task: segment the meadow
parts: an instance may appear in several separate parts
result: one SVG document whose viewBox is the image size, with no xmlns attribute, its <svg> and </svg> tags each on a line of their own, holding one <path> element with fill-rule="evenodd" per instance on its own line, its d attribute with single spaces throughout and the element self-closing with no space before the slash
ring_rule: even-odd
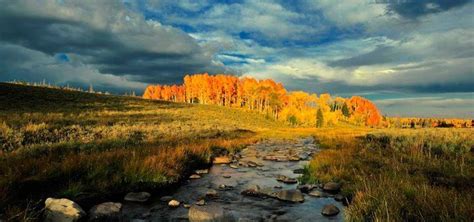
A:
<svg viewBox="0 0 474 222">
<path fill-rule="evenodd" d="M 306 174 L 302 179 L 310 183 L 316 183 L 328 181 L 337 181 L 343 184 L 342 192 L 347 196 L 350 203 L 346 210 L 346 218 L 351 221 L 472 221 L 474 217 L 474 209 L 471 204 L 474 197 L 474 131 L 470 129 L 381 129 L 365 132 L 358 130 L 351 132 L 341 133 L 337 131 L 330 133 L 320 132 L 316 134 L 321 143 L 323 150 L 315 156 L 306 170 Z"/>
<path fill-rule="evenodd" d="M 40 220 L 42 204 L 46 197 L 65 197 L 74 200 L 86 209 L 103 200 L 120 200 L 126 192 L 144 190 L 159 194 L 168 191 L 178 184 L 194 170 L 209 165 L 213 155 L 224 150 L 232 152 L 264 138 L 278 138 L 291 139 L 302 136 L 314 136 L 321 147 L 321 151 L 313 157 L 301 180 L 308 183 L 335 181 L 343 183 L 342 191 L 350 203 L 345 211 L 347 221 L 473 221 L 474 211 L 472 206 L 474 177 L 474 129 L 385 129 L 350 126 L 315 128 L 297 128 L 254 111 L 211 105 L 177 103 L 131 97 L 96 94 L 0 83 L 0 218 L 9 221 Z"/>
<path fill-rule="evenodd" d="M 16 220 L 22 218 L 37 218 L 37 200 L 50 196 L 58 196 L 70 198 L 87 207 L 102 199 L 113 199 L 128 191 L 137 190 L 158 190 L 177 183 L 187 176 L 191 171 L 209 164 L 213 148 L 225 148 L 231 150 L 256 140 L 256 133 L 264 129 L 281 127 L 281 124 L 254 112 L 222 107 L 145 100 L 138 98 L 103 95 L 0 83 L 0 208 L 5 219 Z"/>
</svg>

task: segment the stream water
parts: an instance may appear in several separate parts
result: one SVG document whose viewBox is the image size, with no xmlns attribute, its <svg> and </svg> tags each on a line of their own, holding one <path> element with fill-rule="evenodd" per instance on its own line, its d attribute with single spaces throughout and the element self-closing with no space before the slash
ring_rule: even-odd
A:
<svg viewBox="0 0 474 222">
<path fill-rule="evenodd" d="M 232 164 L 216 164 L 212 166 L 207 174 L 202 174 L 200 179 L 191 179 L 185 184 L 180 187 L 172 194 L 172 198 L 182 203 L 178 208 L 169 207 L 168 202 L 157 199 L 148 204 L 125 203 L 123 207 L 123 213 L 130 221 L 188 221 L 188 208 L 183 205 L 191 205 L 202 199 L 206 205 L 219 205 L 234 221 L 343 221 L 343 205 L 330 196 L 326 197 L 316 197 L 303 193 L 304 202 L 291 202 L 269 197 L 256 197 L 244 195 L 240 192 L 256 186 L 269 192 L 277 192 L 283 190 L 296 190 L 298 183 L 289 184 L 281 182 L 275 179 L 282 175 L 288 178 L 298 178 L 302 174 L 295 174 L 294 170 L 302 169 L 307 164 L 312 155 L 317 155 L 318 147 L 310 137 L 293 141 L 269 140 L 248 146 L 235 156 Z M 326 217 L 321 214 L 322 207 L 327 204 L 334 204 L 342 211 L 335 216 Z"/>
</svg>

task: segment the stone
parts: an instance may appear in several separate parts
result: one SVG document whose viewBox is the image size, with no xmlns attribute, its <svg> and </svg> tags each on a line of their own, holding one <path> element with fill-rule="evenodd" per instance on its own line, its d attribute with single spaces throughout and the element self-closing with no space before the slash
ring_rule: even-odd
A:
<svg viewBox="0 0 474 222">
<path fill-rule="evenodd" d="M 61 199 L 47 198 L 45 202 L 45 221 L 50 222 L 73 222 L 79 220 L 86 215 L 82 208 L 76 203 L 68 199 L 63 198 Z"/>
<path fill-rule="evenodd" d="M 220 184 L 219 187 L 220 190 L 232 190 L 233 188 L 234 187 L 230 185 Z"/>
<path fill-rule="evenodd" d="M 277 160 L 275 161 L 281 162 L 285 162 L 289 161 L 288 157 L 277 157 Z"/>
<path fill-rule="evenodd" d="M 201 170 L 196 170 L 195 173 L 198 174 L 208 174 L 209 172 L 209 170 L 207 169 L 199 169 Z"/>
<path fill-rule="evenodd" d="M 212 189 L 210 189 L 206 192 L 206 196 L 210 197 L 214 197 L 217 196 L 217 191 Z"/>
<path fill-rule="evenodd" d="M 231 178 L 231 176 L 229 175 L 223 175 L 223 178 Z"/>
<path fill-rule="evenodd" d="M 336 193 L 334 192 L 339 192 L 341 187 L 342 186 L 338 183 L 334 182 L 327 182 L 329 183 L 325 183 L 323 187 L 323 190 L 329 192 Z"/>
<path fill-rule="evenodd" d="M 168 202 L 168 206 L 170 207 L 174 207 L 175 208 L 180 206 L 180 202 L 176 200 L 172 200 Z"/>
<path fill-rule="evenodd" d="M 191 179 L 200 179 L 201 177 L 201 176 L 197 174 L 193 174 L 188 178 Z"/>
<path fill-rule="evenodd" d="M 310 192 L 309 193 L 310 196 L 321 198 L 319 197 L 327 197 L 327 195 L 322 192 L 318 190 L 314 190 Z"/>
<path fill-rule="evenodd" d="M 276 180 L 280 182 L 282 182 L 288 184 L 294 184 L 298 182 L 296 178 L 291 178 L 283 175 L 279 175 Z"/>
<path fill-rule="evenodd" d="M 293 170 L 293 173 L 296 174 L 304 174 L 304 169 L 301 168 Z"/>
<path fill-rule="evenodd" d="M 234 169 L 238 169 L 239 168 L 238 165 L 234 164 L 230 164 L 229 167 Z"/>
<path fill-rule="evenodd" d="M 258 170 L 265 172 L 270 171 L 270 169 L 271 168 L 267 167 L 263 166 L 265 167 L 257 167 Z"/>
<path fill-rule="evenodd" d="M 332 204 L 329 204 L 324 206 L 321 212 L 322 215 L 326 216 L 330 217 L 328 216 L 333 216 L 337 215 L 340 211 L 336 206 Z"/>
<path fill-rule="evenodd" d="M 213 161 L 214 164 L 227 164 L 231 163 L 231 161 L 230 157 L 226 156 L 218 156 L 220 157 L 215 157 Z"/>
<path fill-rule="evenodd" d="M 125 201 L 136 202 L 144 202 L 148 201 L 148 200 L 151 196 L 151 194 L 147 192 L 129 192 L 124 198 Z"/>
<path fill-rule="evenodd" d="M 335 200 L 340 202 L 346 199 L 345 198 L 343 195 L 339 194 L 335 195 L 334 198 Z"/>
<path fill-rule="evenodd" d="M 183 207 L 188 208 L 192 207 L 191 206 L 190 204 L 183 204 Z"/>
<path fill-rule="evenodd" d="M 267 195 L 263 193 L 262 192 L 263 188 L 262 190 L 258 185 L 251 185 L 250 187 L 246 189 L 241 192 L 241 195 L 255 197 L 266 197 Z"/>
<path fill-rule="evenodd" d="M 211 205 L 198 206 L 194 205 L 190 207 L 188 214 L 188 218 L 190 222 L 222 222 L 226 221 L 224 210 L 220 205 L 215 204 L 211 204 Z"/>
<path fill-rule="evenodd" d="M 257 163 L 256 163 L 252 161 L 248 161 L 247 164 L 249 167 L 257 167 Z"/>
<path fill-rule="evenodd" d="M 278 185 L 274 186 L 275 189 L 282 189 L 282 186 Z"/>
<path fill-rule="evenodd" d="M 195 204 L 199 206 L 202 206 L 206 204 L 205 200 L 203 199 L 200 200 L 195 203 Z"/>
<path fill-rule="evenodd" d="M 174 198 L 171 196 L 164 196 L 160 198 L 160 201 L 164 202 L 168 202 L 172 200 Z"/>
<path fill-rule="evenodd" d="M 264 155 L 263 160 L 272 161 L 277 161 L 278 158 L 276 156 L 272 156 L 268 155 L 266 156 L 265 157 Z"/>
<path fill-rule="evenodd" d="M 121 215 L 122 205 L 121 203 L 110 202 L 106 202 L 95 206 L 90 209 L 89 214 L 89 221 L 116 221 L 120 220 Z"/>
<path fill-rule="evenodd" d="M 309 156 L 309 155 L 304 153 L 300 155 L 299 154 L 299 159 L 302 160 L 308 160 Z"/>
<path fill-rule="evenodd" d="M 278 191 L 274 194 L 277 199 L 285 201 L 294 202 L 304 202 L 304 197 L 302 193 L 298 190 L 281 190 L 283 191 Z"/>
<path fill-rule="evenodd" d="M 311 191 L 311 190 L 315 188 L 315 186 L 313 185 L 307 184 L 303 184 L 305 185 L 298 185 L 297 188 L 298 189 L 302 192 L 305 193 L 307 193 Z"/>
<path fill-rule="evenodd" d="M 300 157 L 298 156 L 292 156 L 288 157 L 288 160 L 291 161 L 299 161 L 300 159 Z"/>
<path fill-rule="evenodd" d="M 286 156 L 280 156 L 270 155 L 266 155 L 268 156 L 264 156 L 263 159 L 269 161 L 287 162 L 288 161 L 288 157 Z"/>
</svg>

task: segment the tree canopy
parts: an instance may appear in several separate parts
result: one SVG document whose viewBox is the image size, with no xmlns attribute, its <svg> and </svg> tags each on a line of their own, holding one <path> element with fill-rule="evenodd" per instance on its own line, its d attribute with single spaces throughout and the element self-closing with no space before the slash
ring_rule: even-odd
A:
<svg viewBox="0 0 474 222">
<path fill-rule="evenodd" d="M 256 111 L 267 115 L 279 120 L 288 121 L 293 124 L 312 126 L 329 126 L 336 125 L 342 122 L 353 124 L 371 126 L 379 126 L 382 122 L 382 116 L 376 106 L 370 101 L 362 97 L 354 96 L 348 99 L 340 97 L 333 98 L 329 93 L 325 93 L 318 96 L 301 91 L 288 92 L 281 83 L 278 83 L 270 79 L 258 80 L 253 78 L 247 77 L 240 78 L 232 75 L 210 75 L 206 73 L 202 74 L 185 75 L 183 85 L 151 85 L 147 87 L 142 98 L 191 103 L 212 104 L 230 107 L 237 107 Z M 320 120 L 316 116 L 321 116 L 325 117 Z M 321 114 L 317 114 L 318 110 Z"/>
</svg>

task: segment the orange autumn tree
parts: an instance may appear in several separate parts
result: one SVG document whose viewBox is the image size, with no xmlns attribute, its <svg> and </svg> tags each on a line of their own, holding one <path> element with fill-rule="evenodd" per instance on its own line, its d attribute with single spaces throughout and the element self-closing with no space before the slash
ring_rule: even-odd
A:
<svg viewBox="0 0 474 222">
<path fill-rule="evenodd" d="M 382 117 L 379 111 L 375 105 L 370 101 L 362 97 L 358 96 L 354 96 L 350 98 L 352 99 L 347 100 L 346 102 L 349 108 L 351 114 L 351 118 L 357 122 L 370 126 L 373 126 L 378 125 L 381 123 Z"/>
<path fill-rule="evenodd" d="M 376 126 L 380 125 L 382 121 L 382 117 L 376 106 L 368 100 L 357 96 L 348 99 L 337 97 L 333 99 L 329 93 L 321 94 L 318 99 L 316 94 L 310 94 L 301 91 L 291 92 L 287 92 L 283 85 L 270 79 L 259 80 L 249 77 L 244 77 L 240 78 L 232 75 L 210 75 L 204 72 L 203 74 L 185 75 L 183 85 L 150 85 L 144 90 L 143 98 L 179 102 L 220 105 L 221 106 L 243 108 L 265 114 L 279 120 L 288 121 L 295 125 L 315 126 L 317 110 L 321 110 L 324 119 L 323 125 L 328 126 L 337 125 L 340 120 L 359 125 Z"/>
</svg>

